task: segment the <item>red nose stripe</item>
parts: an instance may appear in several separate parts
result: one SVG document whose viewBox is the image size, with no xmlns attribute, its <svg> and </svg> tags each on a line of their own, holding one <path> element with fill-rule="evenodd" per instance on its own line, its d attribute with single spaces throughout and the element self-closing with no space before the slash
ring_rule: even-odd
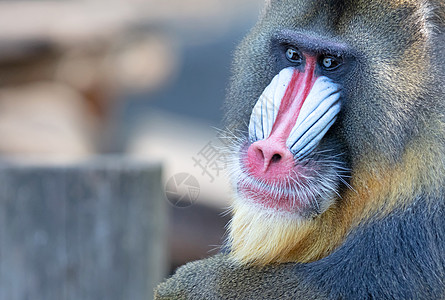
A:
<svg viewBox="0 0 445 300">
<path fill-rule="evenodd" d="M 267 182 L 279 182 L 287 178 L 294 168 L 294 157 L 287 146 L 286 141 L 297 120 L 299 114 L 304 102 L 308 95 L 316 79 L 314 75 L 315 63 L 315 59 L 308 57 L 304 72 L 293 71 L 294 72 L 283 97 L 276 119 L 269 137 L 255 142 L 248 147 L 245 163 L 247 168 L 252 176 Z"/>
<path fill-rule="evenodd" d="M 314 73 L 316 58 L 307 56 L 306 65 L 304 72 L 300 72 L 295 70 L 282 99 L 280 107 L 278 111 L 276 120 L 273 126 L 270 136 L 279 137 L 280 140 L 286 140 L 295 124 L 304 102 L 310 91 L 316 79 Z"/>
</svg>

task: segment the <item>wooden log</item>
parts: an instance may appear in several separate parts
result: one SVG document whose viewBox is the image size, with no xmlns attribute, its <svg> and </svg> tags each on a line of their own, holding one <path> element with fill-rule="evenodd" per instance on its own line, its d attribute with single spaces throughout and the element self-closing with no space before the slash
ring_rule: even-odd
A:
<svg viewBox="0 0 445 300">
<path fill-rule="evenodd" d="M 152 299 L 153 288 L 165 275 L 165 262 L 164 233 L 166 220 L 165 201 L 161 193 L 161 165 L 114 157 L 102 157 L 83 162 L 64 166 L 41 163 L 19 163 L 7 161 L 0 161 L 0 299 L 19 300 L 23 299 L 44 300 L 133 299 Z"/>
</svg>

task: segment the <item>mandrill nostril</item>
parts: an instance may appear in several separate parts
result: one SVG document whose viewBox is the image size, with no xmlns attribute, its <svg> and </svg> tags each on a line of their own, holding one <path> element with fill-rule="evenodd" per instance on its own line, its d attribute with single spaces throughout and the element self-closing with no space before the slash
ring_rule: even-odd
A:
<svg viewBox="0 0 445 300">
<path fill-rule="evenodd" d="M 286 146 L 284 141 L 281 139 L 274 139 L 273 137 L 269 137 L 268 139 L 255 142 L 248 148 L 246 160 L 245 162 L 250 174 L 259 179 L 266 180 L 277 180 L 280 178 L 288 176 L 294 166 L 294 156 Z"/>
<path fill-rule="evenodd" d="M 263 151 L 260 149 L 258 149 L 258 151 L 261 157 L 261 160 L 264 161 L 265 160 L 265 156 Z"/>
<path fill-rule="evenodd" d="M 271 159 L 271 163 L 275 163 L 280 161 L 282 157 L 280 154 L 274 154 Z"/>
</svg>

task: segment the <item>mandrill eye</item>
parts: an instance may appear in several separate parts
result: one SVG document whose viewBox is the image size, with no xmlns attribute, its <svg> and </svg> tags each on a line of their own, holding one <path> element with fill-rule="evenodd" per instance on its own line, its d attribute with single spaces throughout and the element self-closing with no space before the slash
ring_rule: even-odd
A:
<svg viewBox="0 0 445 300">
<path fill-rule="evenodd" d="M 286 50 L 286 57 L 290 62 L 295 63 L 301 63 L 302 59 L 301 56 L 297 50 L 297 49 L 291 47 Z"/>
<path fill-rule="evenodd" d="M 326 70 L 333 70 L 339 67 L 343 62 L 341 57 L 336 57 L 327 55 L 321 57 L 321 66 Z"/>
</svg>

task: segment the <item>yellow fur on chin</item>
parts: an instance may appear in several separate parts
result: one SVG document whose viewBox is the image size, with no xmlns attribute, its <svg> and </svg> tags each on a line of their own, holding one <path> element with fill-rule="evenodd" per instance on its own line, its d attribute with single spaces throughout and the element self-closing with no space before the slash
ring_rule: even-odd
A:
<svg viewBox="0 0 445 300">
<path fill-rule="evenodd" d="M 302 238 L 307 235 L 306 231 L 311 229 L 311 222 L 301 220 L 294 218 L 288 218 L 281 216 L 279 212 L 276 213 L 259 209 L 253 209 L 251 205 L 245 203 L 241 200 L 237 200 L 233 205 L 234 211 L 233 217 L 230 224 L 230 241 L 234 258 L 244 263 L 250 263 L 264 265 L 275 262 L 287 262 L 283 260 Z"/>
</svg>

